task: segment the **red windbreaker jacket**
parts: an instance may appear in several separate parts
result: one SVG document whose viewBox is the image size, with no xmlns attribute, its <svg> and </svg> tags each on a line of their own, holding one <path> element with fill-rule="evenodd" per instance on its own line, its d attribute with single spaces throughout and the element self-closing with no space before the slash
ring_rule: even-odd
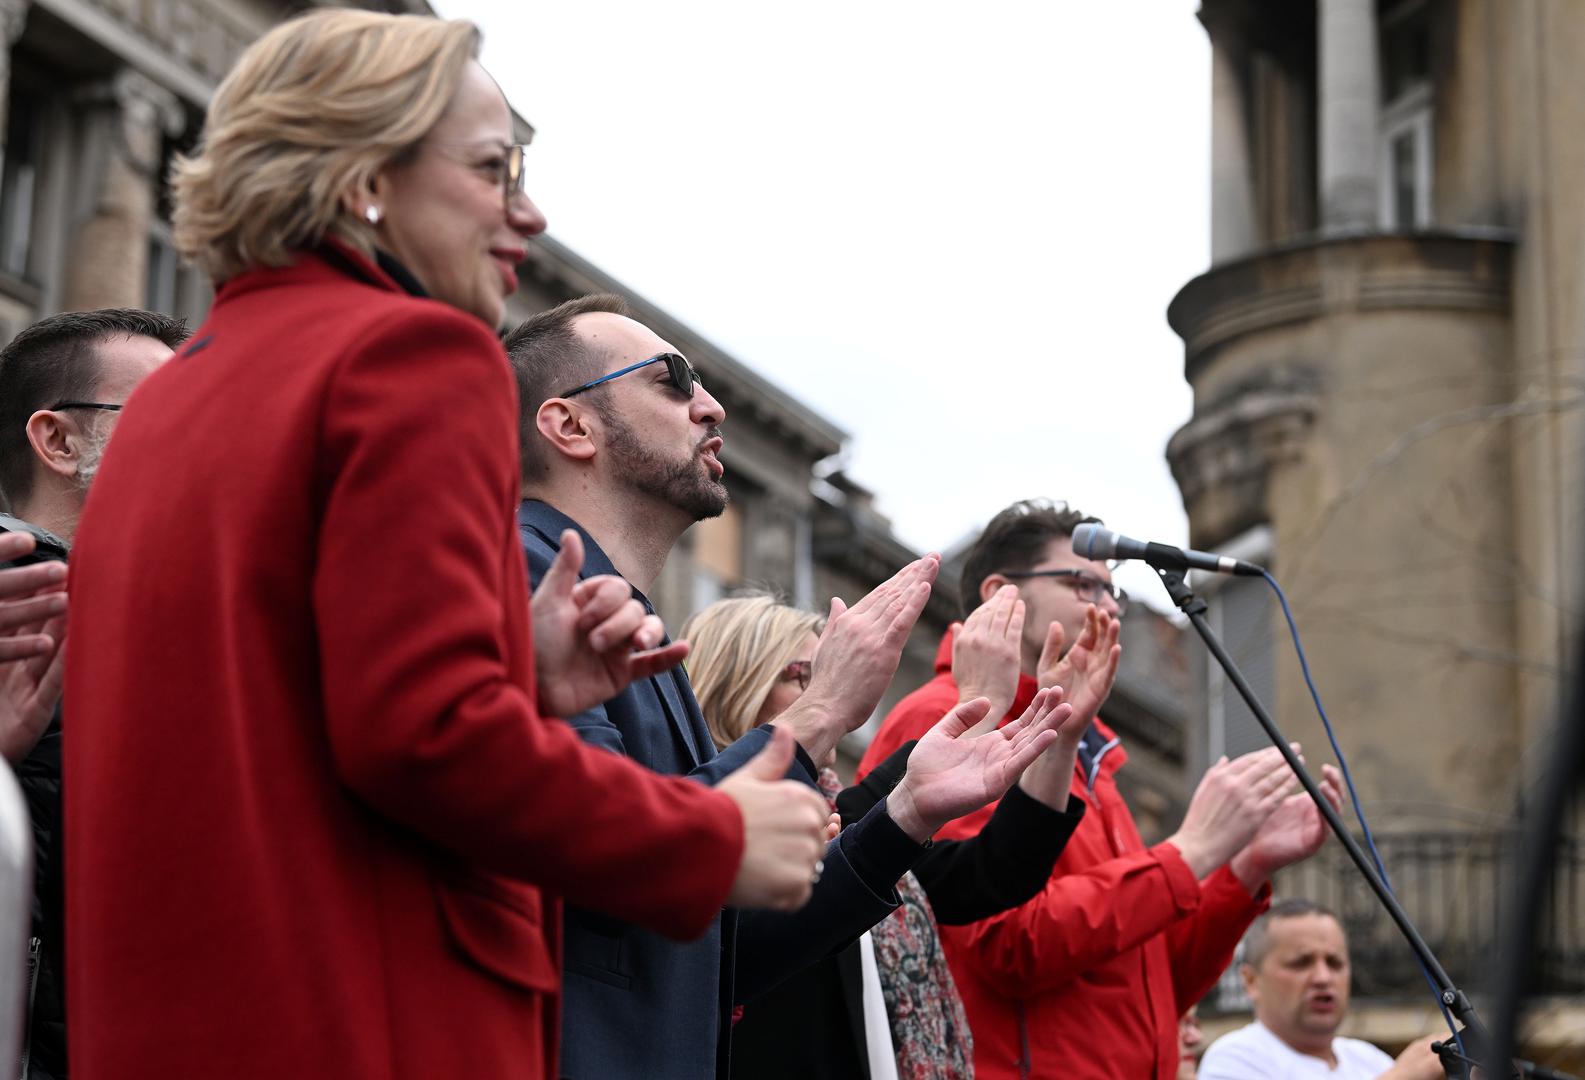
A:
<svg viewBox="0 0 1585 1080">
<path fill-rule="evenodd" d="M 1086 802 L 1087 812 L 1056 864 L 1046 889 L 1022 906 L 974 924 L 940 928 L 944 949 L 965 1005 L 974 1039 L 976 1075 L 983 1080 L 1027 1078 L 1172 1080 L 1178 1067 L 1177 1018 L 1208 992 L 1227 965 L 1245 928 L 1269 904 L 1269 886 L 1253 897 L 1225 866 L 1198 882 L 1171 843 L 1145 848 L 1114 779 L 1127 757 L 1117 737 L 1097 721 L 1076 764 L 1072 794 Z M 938 651 L 935 678 L 903 700 L 890 712 L 859 766 L 860 778 L 906 740 L 918 738 L 956 704 L 959 694 L 951 673 L 952 635 L 949 630 Z M 956 839 L 976 834 L 994 810 L 994 804 L 950 824 L 941 834 Z M 1038 689 L 1034 679 L 1022 675 L 1009 719 L 1023 712 Z"/>
</svg>

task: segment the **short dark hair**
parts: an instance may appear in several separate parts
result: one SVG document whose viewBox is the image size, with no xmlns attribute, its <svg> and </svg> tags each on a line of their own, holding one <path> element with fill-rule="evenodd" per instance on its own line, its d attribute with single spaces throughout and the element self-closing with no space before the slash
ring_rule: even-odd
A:
<svg viewBox="0 0 1585 1080">
<path fill-rule="evenodd" d="M 1333 910 L 1309 899 L 1291 898 L 1276 902 L 1253 922 L 1243 938 L 1242 962 L 1258 969 L 1270 949 L 1270 924 L 1277 919 L 1295 918 L 1311 915 L 1322 915 L 1330 918 L 1341 926 L 1341 921 Z"/>
<path fill-rule="evenodd" d="M 0 352 L 0 492 L 12 507 L 32 493 L 34 457 L 26 432 L 27 421 L 34 413 L 63 400 L 92 400 L 97 390 L 102 368 L 96 346 L 116 336 L 144 336 L 155 338 L 175 350 L 190 334 L 184 320 L 142 309 L 103 309 L 51 315 L 21 331 Z"/>
<path fill-rule="evenodd" d="M 503 340 L 517 384 L 519 403 L 520 460 L 524 480 L 543 474 L 547 461 L 536 426 L 537 411 L 544 402 L 589 379 L 600 354 L 587 348 L 574 329 L 574 322 L 580 315 L 604 312 L 631 318 L 631 308 L 622 297 L 612 294 L 592 294 L 572 299 L 529 318 L 506 334 Z"/>
<path fill-rule="evenodd" d="M 980 588 L 986 578 L 997 572 L 1031 570 L 1043 557 L 1052 540 L 1071 536 L 1078 525 L 1086 523 L 1100 523 L 1101 519 L 1071 508 L 1064 502 L 1054 502 L 1044 499 L 1021 500 L 999 512 L 987 525 L 966 555 L 960 581 L 961 603 L 965 616 L 981 605 Z"/>
</svg>

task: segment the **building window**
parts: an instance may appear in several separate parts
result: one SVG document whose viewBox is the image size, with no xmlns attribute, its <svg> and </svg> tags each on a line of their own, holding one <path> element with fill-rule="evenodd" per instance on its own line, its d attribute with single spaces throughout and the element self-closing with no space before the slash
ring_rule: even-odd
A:
<svg viewBox="0 0 1585 1080">
<path fill-rule="evenodd" d="M 1275 603 L 1264 579 L 1196 574 L 1193 587 L 1207 600 L 1209 622 L 1263 705 L 1270 711 L 1275 708 Z M 1208 762 L 1214 762 L 1223 755 L 1234 758 L 1270 745 L 1269 737 L 1209 651 L 1203 654 L 1206 667 L 1206 723 Z M 1260 526 L 1217 548 L 1223 553 L 1270 566 L 1272 553 L 1271 532 L 1268 526 Z"/>
<path fill-rule="evenodd" d="M 1427 228 L 1431 223 L 1433 109 L 1429 7 L 1425 0 L 1404 0 L 1384 10 L 1380 22 L 1383 105 L 1381 115 L 1378 161 L 1381 172 L 1379 187 L 1381 226 L 1388 231 Z"/>
<path fill-rule="evenodd" d="M 175 248 L 169 222 L 174 207 L 170 185 L 171 168 L 177 153 L 191 153 L 196 143 L 199 124 L 196 118 L 189 118 L 189 126 L 181 137 L 165 139 L 155 219 L 149 235 L 144 303 L 147 309 L 182 317 L 195 326 L 207 312 L 211 292 L 206 275 L 195 267 L 184 265 Z"/>
<path fill-rule="evenodd" d="M 692 611 L 698 611 L 726 595 L 729 590 L 741 583 L 743 574 L 743 518 L 738 504 L 732 502 L 719 517 L 701 521 L 693 527 L 693 581 L 691 591 Z"/>
<path fill-rule="evenodd" d="M 35 208 L 39 193 L 39 172 L 42 155 L 43 125 L 40 120 L 44 103 L 13 80 L 6 129 L 6 141 L 3 151 L 3 167 L 0 171 L 0 270 L 18 278 L 30 278 L 30 257 L 33 241 Z"/>
</svg>

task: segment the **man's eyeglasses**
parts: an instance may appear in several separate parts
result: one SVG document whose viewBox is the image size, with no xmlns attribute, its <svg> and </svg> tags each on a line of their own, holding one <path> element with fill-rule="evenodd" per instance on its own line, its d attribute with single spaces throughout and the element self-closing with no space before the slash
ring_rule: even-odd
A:
<svg viewBox="0 0 1585 1080">
<path fill-rule="evenodd" d="M 49 411 L 58 411 L 78 408 L 111 411 L 121 411 L 124 406 L 120 404 L 116 404 L 68 400 L 59 402 L 49 407 Z"/>
<path fill-rule="evenodd" d="M 1075 590 L 1082 599 L 1089 603 L 1100 604 L 1103 596 L 1110 596 L 1116 606 L 1119 617 L 1126 611 L 1129 601 L 1128 594 L 1122 589 L 1087 572 L 1076 569 L 1051 569 L 1053 570 L 1002 571 L 1001 576 L 1013 579 L 1048 577 L 1060 579 Z"/>
<path fill-rule="evenodd" d="M 798 660 L 790 663 L 780 673 L 780 681 L 787 682 L 797 682 L 801 691 L 807 689 L 810 683 L 812 672 L 812 662 L 808 660 Z"/>
<path fill-rule="evenodd" d="M 695 386 L 702 386 L 702 380 L 686 359 L 680 353 L 662 353 L 597 378 L 558 395 L 564 399 L 653 364 L 664 363 L 667 367 L 669 383 L 683 395 L 691 398 Z"/>
</svg>

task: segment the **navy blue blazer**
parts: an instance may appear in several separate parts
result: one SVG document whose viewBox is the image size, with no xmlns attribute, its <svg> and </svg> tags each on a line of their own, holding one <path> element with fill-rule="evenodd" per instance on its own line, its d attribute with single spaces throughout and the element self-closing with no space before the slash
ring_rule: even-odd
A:
<svg viewBox="0 0 1585 1080">
<path fill-rule="evenodd" d="M 683 944 L 603 915 L 567 906 L 561 1074 L 571 1080 L 675 1077 L 682 1080 L 729 1074 L 731 1006 L 747 1002 L 803 968 L 841 950 L 898 906 L 895 882 L 926 851 L 896 827 L 880 804 L 829 845 L 822 877 L 809 903 L 795 914 L 726 910 L 701 939 Z M 605 704 L 568 720 L 586 741 L 629 757 L 655 771 L 715 783 L 761 751 L 770 732 L 757 728 L 718 754 L 685 672 L 680 668 L 635 683 Z M 570 518 L 545 503 L 530 499 L 521 505 L 518 520 L 532 580 L 537 585 L 555 557 L 563 529 L 576 528 L 585 543 L 584 577 L 618 573 L 596 541 Z M 813 785 L 814 765 L 801 750 L 788 775 Z M 636 587 L 633 594 L 650 610 L 650 603 Z"/>
</svg>

